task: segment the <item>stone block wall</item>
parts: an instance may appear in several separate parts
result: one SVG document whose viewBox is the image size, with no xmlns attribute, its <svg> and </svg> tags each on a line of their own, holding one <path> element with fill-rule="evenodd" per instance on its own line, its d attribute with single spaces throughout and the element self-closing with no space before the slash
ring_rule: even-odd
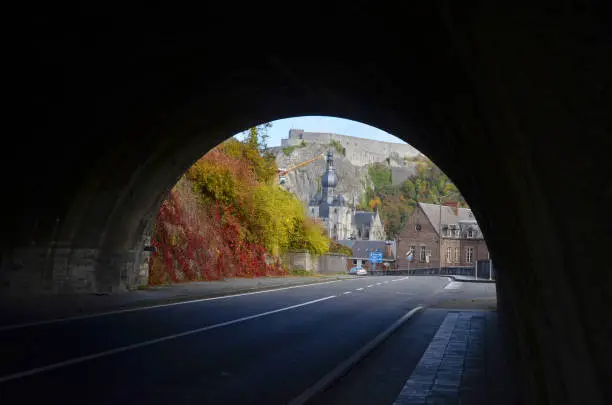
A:
<svg viewBox="0 0 612 405">
<path fill-rule="evenodd" d="M 289 134 L 289 138 L 281 140 L 281 145 L 284 147 L 300 145 L 304 141 L 307 143 L 314 143 L 328 145 L 331 140 L 339 142 L 346 151 L 346 158 L 350 160 L 353 165 L 362 166 L 377 162 L 381 162 L 393 154 L 397 154 L 400 158 L 407 156 L 411 157 L 420 154 L 415 148 L 407 144 L 396 143 L 379 141 L 330 133 L 305 132 L 302 130 L 292 129 Z"/>
<path fill-rule="evenodd" d="M 332 274 L 341 272 L 345 272 L 347 267 L 347 256 L 338 254 L 329 254 L 327 255 L 323 255 L 318 257 L 318 272 L 322 274 Z"/>
<path fill-rule="evenodd" d="M 304 270 L 314 272 L 318 272 L 318 263 L 316 259 L 310 253 L 306 252 L 288 252 L 283 255 L 282 259 L 282 263 L 286 265 L 289 269 L 296 270 Z"/>
<path fill-rule="evenodd" d="M 288 252 L 283 255 L 282 262 L 289 268 L 295 270 L 304 270 L 324 274 L 332 274 L 346 271 L 347 255 L 332 254 L 317 256 L 311 254 L 307 252 Z"/>
</svg>

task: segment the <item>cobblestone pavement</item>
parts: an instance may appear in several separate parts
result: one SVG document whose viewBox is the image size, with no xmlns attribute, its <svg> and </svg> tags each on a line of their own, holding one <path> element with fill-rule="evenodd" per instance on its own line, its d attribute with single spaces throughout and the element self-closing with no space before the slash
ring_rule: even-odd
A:
<svg viewBox="0 0 612 405">
<path fill-rule="evenodd" d="M 485 344 L 486 316 L 481 312 L 462 311 L 458 312 L 451 311 L 447 315 L 421 359 L 402 389 L 393 405 L 466 404 L 483 404 L 490 403 L 486 377 Z"/>
</svg>

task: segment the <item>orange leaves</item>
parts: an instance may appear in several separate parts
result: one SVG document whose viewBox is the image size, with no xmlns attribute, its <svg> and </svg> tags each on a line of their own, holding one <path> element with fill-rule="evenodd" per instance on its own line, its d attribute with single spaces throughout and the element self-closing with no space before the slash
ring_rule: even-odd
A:
<svg viewBox="0 0 612 405">
<path fill-rule="evenodd" d="M 375 198 L 369 201 L 369 207 L 373 210 L 374 210 L 382 205 L 382 203 L 381 199 L 377 196 Z"/>
</svg>

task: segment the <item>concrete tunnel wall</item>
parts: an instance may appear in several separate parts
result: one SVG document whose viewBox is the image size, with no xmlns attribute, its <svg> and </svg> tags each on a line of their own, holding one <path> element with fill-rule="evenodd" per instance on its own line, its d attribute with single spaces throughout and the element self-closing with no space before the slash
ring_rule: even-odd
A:
<svg viewBox="0 0 612 405">
<path fill-rule="evenodd" d="M 17 134 L 2 160 L 4 195 L 0 281 L 2 294 L 102 292 L 127 289 L 134 281 L 147 229 L 160 204 L 176 180 L 198 157 L 232 134 L 259 123 L 299 115 L 330 115 L 357 120 L 399 136 L 432 158 L 457 184 L 477 217 L 497 265 L 499 304 L 508 343 L 515 356 L 517 374 L 526 403 L 611 403 L 609 333 L 611 320 L 598 314 L 611 283 L 609 272 L 593 276 L 593 270 L 610 268 L 606 253 L 612 242 L 604 210 L 611 198 L 610 175 L 609 52 L 598 10 L 543 9 L 481 4 L 470 6 L 439 2 L 433 5 L 410 6 L 395 23 L 396 10 L 380 9 L 383 19 L 368 18 L 368 31 L 341 30 L 341 22 L 334 22 L 338 32 L 309 32 L 306 39 L 292 31 L 292 44 L 284 52 L 273 46 L 279 36 L 249 33 L 230 45 L 210 42 L 218 26 L 198 34 L 177 34 L 170 38 L 147 33 L 130 36 L 108 33 L 101 37 L 83 29 L 79 35 L 65 35 L 47 25 L 30 30 L 18 64 L 19 90 L 15 95 Z"/>
</svg>

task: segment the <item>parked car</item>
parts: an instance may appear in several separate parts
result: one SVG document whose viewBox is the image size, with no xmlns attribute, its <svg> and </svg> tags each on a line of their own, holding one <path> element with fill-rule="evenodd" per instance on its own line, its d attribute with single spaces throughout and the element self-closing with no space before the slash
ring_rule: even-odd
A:
<svg viewBox="0 0 612 405">
<path fill-rule="evenodd" d="M 359 266 L 354 266 L 356 267 L 352 267 L 349 271 L 349 274 L 360 275 L 366 275 L 367 273 L 367 272 L 363 267 Z"/>
</svg>

